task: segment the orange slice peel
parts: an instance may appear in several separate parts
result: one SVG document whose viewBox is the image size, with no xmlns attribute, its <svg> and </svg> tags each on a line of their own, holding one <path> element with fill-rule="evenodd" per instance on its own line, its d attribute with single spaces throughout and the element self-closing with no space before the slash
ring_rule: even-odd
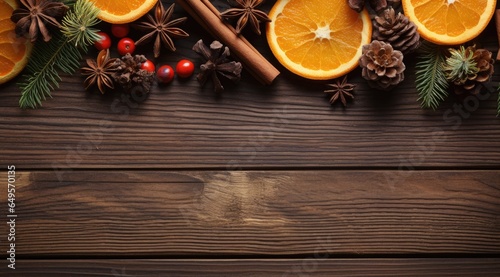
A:
<svg viewBox="0 0 500 277">
<path fill-rule="evenodd" d="M 362 54 L 362 46 L 371 42 L 372 24 L 367 10 L 357 13 L 350 8 L 346 1 L 310 0 L 278 0 L 269 13 L 271 21 L 267 26 L 266 35 L 271 50 L 281 64 L 293 73 L 309 79 L 322 80 L 337 78 L 346 74 L 358 66 L 358 61 Z"/>
<path fill-rule="evenodd" d="M 140 18 L 151 10 L 154 6 L 159 0 L 129 0 L 125 1 L 121 0 L 88 0 L 93 2 L 96 7 L 100 9 L 99 18 L 100 19 L 106 22 L 116 24 L 123 24 L 132 22 Z"/>
<path fill-rule="evenodd" d="M 0 84 L 6 83 L 18 75 L 23 70 L 27 63 L 32 49 L 32 44 L 28 39 L 21 37 L 17 37 L 15 33 L 15 24 L 10 19 L 11 14 L 18 6 L 16 0 L 0 0 Z"/>
<path fill-rule="evenodd" d="M 479 35 L 486 27 L 493 16 L 496 5 L 496 0 L 402 0 L 403 9 L 406 16 L 417 25 L 418 31 L 422 37 L 431 42 L 442 45 L 456 45 L 464 43 L 473 39 Z"/>
</svg>

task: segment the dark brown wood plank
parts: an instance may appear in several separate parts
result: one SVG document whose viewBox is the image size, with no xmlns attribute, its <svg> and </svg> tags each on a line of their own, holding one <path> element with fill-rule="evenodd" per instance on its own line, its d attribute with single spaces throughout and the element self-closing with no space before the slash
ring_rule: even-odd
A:
<svg viewBox="0 0 500 277">
<path fill-rule="evenodd" d="M 108 276 L 112 277 L 139 276 L 278 276 L 284 277 L 305 276 L 357 276 L 361 277 L 380 276 L 468 276 L 496 277 L 500 275 L 500 258 L 471 258 L 449 259 L 445 258 L 433 259 L 328 259 L 311 257 L 302 259 L 279 259 L 275 260 L 257 259 L 239 260 L 235 259 L 197 260 L 176 259 L 172 260 L 92 260 L 20 260 L 12 276 L 36 277 L 79 276 Z"/>
<path fill-rule="evenodd" d="M 268 48 L 264 36 L 249 35 L 249 40 L 273 63 L 284 72 L 272 87 L 263 87 L 245 72 L 239 85 L 227 84 L 225 92 L 218 98 L 210 86 L 200 88 L 194 77 L 186 81 L 175 80 L 171 85 L 155 88 L 151 96 L 141 105 L 118 101 L 118 97 L 83 92 L 82 76 L 64 76 L 60 89 L 53 93 L 54 98 L 44 103 L 44 109 L 23 111 L 18 108 L 19 92 L 14 82 L 0 88 L 0 160 L 26 168 L 154 168 L 161 169 L 184 168 L 209 168 L 213 169 L 271 167 L 404 167 L 479 167 L 500 168 L 500 121 L 496 116 L 496 86 L 500 78 L 498 64 L 486 99 L 468 111 L 455 111 L 453 97 L 437 111 L 421 110 L 414 86 L 414 57 L 404 57 L 408 69 L 404 83 L 392 93 L 382 93 L 369 88 L 357 70 L 350 74 L 351 81 L 356 84 L 356 100 L 346 110 L 339 106 L 331 107 L 323 92 L 326 82 L 315 82 L 299 78 L 287 72 L 277 62 Z M 174 54 L 163 55 L 156 63 L 174 65 L 177 60 L 188 57 L 200 63 L 191 47 L 200 38 L 211 40 L 192 19 L 184 28 L 191 34 L 190 38 L 176 41 L 179 50 Z M 498 45 L 491 25 L 481 39 L 491 51 Z M 151 53 L 150 45 L 137 53 Z M 274 1 L 267 1 L 263 9 L 269 9 Z M 226 1 L 215 1 L 220 7 Z M 178 8 L 178 15 L 187 15 Z"/>
<path fill-rule="evenodd" d="M 119 256 L 142 255 L 261 255 L 313 254 L 318 251 L 327 253 L 357 255 L 362 254 L 467 253 L 500 253 L 500 171 L 416 171 L 398 179 L 400 172 L 394 171 L 287 171 L 265 172 L 239 171 L 226 172 L 186 171 L 175 172 L 165 171 L 80 171 L 65 174 L 60 183 L 54 172 L 17 172 L 16 198 L 18 219 L 16 224 L 17 252 L 19 256 L 27 255 L 41 257 L 57 255 L 110 255 Z M 0 206 L 6 207 L 5 194 L 1 194 Z M 6 178 L 3 172 L 0 179 Z"/>
</svg>

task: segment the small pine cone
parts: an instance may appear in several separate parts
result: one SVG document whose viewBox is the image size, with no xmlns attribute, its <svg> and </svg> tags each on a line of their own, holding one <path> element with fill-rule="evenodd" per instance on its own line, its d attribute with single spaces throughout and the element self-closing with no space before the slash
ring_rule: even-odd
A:
<svg viewBox="0 0 500 277">
<path fill-rule="evenodd" d="M 420 36 L 417 30 L 417 26 L 404 15 L 400 12 L 396 14 L 395 10 L 391 7 L 389 7 L 382 12 L 380 16 L 376 16 L 373 22 L 373 39 L 390 43 L 394 49 L 401 51 L 405 55 L 414 51 L 420 46 Z"/>
<path fill-rule="evenodd" d="M 403 56 L 402 51 L 394 50 L 390 44 L 380 41 L 375 40 L 370 44 L 362 46 L 362 55 L 359 61 L 360 67 L 362 67 L 362 77 L 366 79 L 371 87 L 378 89 L 387 90 L 391 89 L 404 80 L 404 74 L 405 66 L 403 62 Z"/>
<path fill-rule="evenodd" d="M 120 59 L 116 59 L 115 64 L 117 70 L 112 76 L 115 81 L 124 88 L 126 93 L 134 93 L 138 95 L 147 94 L 149 93 L 152 87 L 154 80 L 154 73 L 149 72 L 145 70 L 141 69 L 141 65 L 148 59 L 143 55 L 137 55 L 133 56 L 128 53 Z"/>
<path fill-rule="evenodd" d="M 492 52 L 489 51 L 485 49 L 477 49 L 474 54 L 474 60 L 476 61 L 479 71 L 475 80 L 478 82 L 484 82 L 489 81 L 494 71 L 494 60 L 492 57 Z"/>
<path fill-rule="evenodd" d="M 467 79 L 463 84 L 459 85 L 454 84 L 454 90 L 457 95 L 467 95 L 472 94 L 474 95 L 479 93 L 481 89 L 481 85 L 486 82 L 490 80 L 492 75 L 494 71 L 494 60 L 492 57 L 492 52 L 485 49 L 477 49 L 473 46 L 471 47 L 474 52 L 473 59 L 476 63 L 478 70 L 477 74 L 474 75 Z"/>
<path fill-rule="evenodd" d="M 463 45 L 457 49 L 451 48 L 450 49 L 444 64 L 443 70 L 448 81 L 454 85 L 455 87 L 462 86 L 467 82 L 472 81 L 476 78 L 478 70 L 476 62 L 474 59 L 474 54 L 476 50 L 475 46 L 468 46 L 466 49 Z"/>
</svg>

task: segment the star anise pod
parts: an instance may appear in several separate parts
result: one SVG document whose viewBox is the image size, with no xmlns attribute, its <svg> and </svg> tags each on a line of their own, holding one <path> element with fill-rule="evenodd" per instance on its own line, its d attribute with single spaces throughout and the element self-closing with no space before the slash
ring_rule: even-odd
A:
<svg viewBox="0 0 500 277">
<path fill-rule="evenodd" d="M 193 50 L 201 56 L 206 62 L 199 67 L 201 71 L 197 76 L 198 80 L 203 86 L 210 77 L 213 82 L 215 91 L 219 92 L 224 89 L 218 77 L 219 74 L 235 82 L 239 81 L 241 75 L 242 67 L 241 63 L 229 60 L 230 53 L 229 48 L 224 46 L 218 41 L 213 41 L 208 48 L 201 39 L 194 45 Z"/>
<path fill-rule="evenodd" d="M 88 66 L 81 69 L 83 75 L 89 76 L 84 81 L 87 91 L 91 86 L 96 85 L 101 93 L 104 94 L 106 87 L 114 90 L 114 84 L 111 76 L 117 69 L 115 62 L 117 60 L 114 58 L 110 58 L 109 49 L 105 49 L 100 51 L 96 60 L 91 59 L 87 59 L 86 62 Z"/>
<path fill-rule="evenodd" d="M 347 104 L 347 97 L 353 99 L 354 97 L 352 93 L 355 87 L 355 85 L 348 83 L 347 82 L 347 76 L 344 76 L 343 80 L 337 79 L 335 84 L 328 84 L 332 89 L 327 90 L 323 91 L 328 94 L 332 94 L 332 96 L 330 100 L 330 104 L 334 104 L 339 98 L 345 107 Z"/>
<path fill-rule="evenodd" d="M 154 38 L 155 39 L 154 46 L 154 57 L 157 58 L 160 56 L 160 51 L 162 44 L 171 51 L 175 51 L 176 49 L 172 38 L 183 37 L 187 37 L 190 35 L 176 26 L 184 22 L 188 17 L 184 17 L 171 20 L 172 15 L 174 10 L 175 4 L 171 4 L 166 11 L 161 1 L 158 1 L 153 10 L 154 14 L 154 18 L 151 14 L 146 14 L 145 20 L 135 25 L 134 26 L 140 30 L 148 33 L 138 40 L 136 42 L 136 46 L 147 42 Z"/>
<path fill-rule="evenodd" d="M 11 19 L 16 25 L 15 31 L 18 36 L 26 36 L 33 42 L 37 40 L 39 33 L 41 34 L 45 42 L 49 41 L 52 38 L 46 25 L 51 25 L 60 29 L 61 26 L 57 19 L 63 17 L 69 8 L 67 6 L 60 2 L 49 0 L 20 0 L 23 6 L 13 11 Z"/>
<path fill-rule="evenodd" d="M 231 8 L 221 13 L 221 17 L 225 19 L 238 18 L 239 16 L 236 27 L 236 31 L 239 35 L 243 29 L 249 21 L 253 30 L 253 31 L 259 35 L 261 34 L 259 23 L 264 22 L 270 22 L 271 20 L 266 13 L 256 8 L 265 1 L 263 0 L 234 0 L 237 7 Z"/>
</svg>

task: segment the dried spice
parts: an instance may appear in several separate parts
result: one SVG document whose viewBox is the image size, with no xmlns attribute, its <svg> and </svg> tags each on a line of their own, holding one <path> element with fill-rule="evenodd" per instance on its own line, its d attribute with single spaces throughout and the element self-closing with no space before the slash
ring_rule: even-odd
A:
<svg viewBox="0 0 500 277">
<path fill-rule="evenodd" d="M 224 46 L 218 41 L 213 41 L 208 48 L 201 39 L 193 46 L 193 50 L 201 56 L 206 62 L 200 66 L 201 72 L 196 76 L 201 85 L 204 85 L 208 79 L 212 79 L 215 91 L 219 92 L 224 89 L 217 75 L 219 75 L 229 79 L 234 82 L 240 81 L 242 67 L 241 63 L 229 60 L 230 53 L 229 48 Z"/>
<path fill-rule="evenodd" d="M 151 91 L 152 86 L 155 79 L 154 77 L 155 73 L 151 72 L 141 69 L 142 63 L 146 62 L 147 58 L 143 55 L 137 55 L 133 56 L 128 53 L 120 59 L 116 59 L 115 63 L 116 69 L 112 76 L 115 82 L 122 86 L 128 93 L 132 92 L 136 93 L 140 95 L 147 94 Z"/>
<path fill-rule="evenodd" d="M 57 19 L 62 18 L 66 13 L 69 7 L 60 2 L 49 0 L 21 0 L 22 8 L 19 8 L 13 11 L 11 19 L 16 25 L 15 31 L 18 36 L 24 36 L 29 38 L 33 42 L 37 40 L 40 33 L 46 43 L 48 41 L 52 38 L 49 32 L 48 26 L 53 26 L 61 29 L 61 25 Z"/>
<path fill-rule="evenodd" d="M 144 32 L 148 33 L 136 41 L 136 45 L 148 42 L 154 38 L 154 57 L 157 58 L 160 56 L 160 50 L 162 45 L 171 51 L 175 51 L 176 49 L 172 38 L 185 37 L 190 36 L 185 31 L 177 27 L 176 26 L 186 21 L 186 17 L 179 18 L 171 20 L 172 15 L 174 10 L 175 4 L 171 4 L 166 11 L 161 1 L 158 1 L 153 10 L 154 14 L 154 18 L 151 14 L 147 14 L 145 20 L 135 25 L 136 28 Z"/>
<path fill-rule="evenodd" d="M 332 88 L 328 90 L 323 91 L 326 93 L 332 95 L 330 99 L 330 104 L 334 104 L 339 98 L 344 106 L 348 105 L 347 104 L 347 98 L 355 99 L 354 98 L 354 94 L 353 96 L 352 92 L 356 86 L 347 82 L 347 74 L 340 82 L 340 78 L 336 80 L 336 84 L 328 84 L 328 86 Z"/>
<path fill-rule="evenodd" d="M 371 87 L 384 90 L 390 90 L 402 81 L 404 80 L 404 75 L 405 65 L 403 62 L 403 55 L 401 51 L 395 50 L 392 47 L 389 43 L 374 40 L 371 44 L 364 45 L 362 49 L 362 55 L 359 61 L 359 63 L 362 68 L 362 77 L 366 79 Z"/>
<path fill-rule="evenodd" d="M 114 89 L 114 85 L 112 77 L 112 74 L 117 71 L 116 58 L 110 58 L 109 48 L 99 52 L 96 60 L 91 59 L 87 59 L 86 62 L 88 66 L 81 69 L 83 75 L 89 76 L 85 79 L 84 83 L 87 90 L 96 84 L 99 90 L 104 95 L 106 88 Z"/>
<path fill-rule="evenodd" d="M 242 30 L 247 24 L 249 21 L 251 27 L 253 31 L 259 35 L 261 34 L 260 27 L 260 22 L 269 22 L 271 21 L 266 13 L 256 8 L 265 1 L 263 0 L 235 0 L 236 7 L 231 8 L 221 13 L 221 18 L 228 19 L 239 18 L 236 25 L 236 31 L 239 35 Z"/>
<path fill-rule="evenodd" d="M 389 7 L 382 12 L 380 16 L 376 16 L 373 22 L 373 39 L 390 43 L 393 48 L 400 51 L 405 55 L 414 52 L 420 45 L 420 36 L 417 30 L 417 26 L 401 13 L 396 13 L 392 7 Z"/>
</svg>

